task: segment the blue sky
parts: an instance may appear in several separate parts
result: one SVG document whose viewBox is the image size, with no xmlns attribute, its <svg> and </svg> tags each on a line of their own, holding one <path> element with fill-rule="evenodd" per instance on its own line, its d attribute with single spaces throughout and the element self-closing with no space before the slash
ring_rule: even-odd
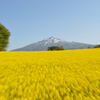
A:
<svg viewBox="0 0 100 100">
<path fill-rule="evenodd" d="M 65 40 L 70 41 L 85 42 L 83 43 L 99 44 L 100 42 L 100 0 L 0 0 L 0 23 L 1 23 L 7 27 L 10 30 L 11 34 L 9 48 L 7 49 L 12 49 L 24 46 L 25 45 L 35 42 L 48 37 L 52 36 Z"/>
</svg>

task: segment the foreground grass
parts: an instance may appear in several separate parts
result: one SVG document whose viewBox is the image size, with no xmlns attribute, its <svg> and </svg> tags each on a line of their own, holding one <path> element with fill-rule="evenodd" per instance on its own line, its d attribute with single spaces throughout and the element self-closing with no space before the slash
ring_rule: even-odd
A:
<svg viewBox="0 0 100 100">
<path fill-rule="evenodd" d="M 84 49 L 82 50 L 78 50 L 58 51 L 53 51 L 33 52 L 0 52 L 0 100 L 100 100 L 100 49 Z"/>
</svg>

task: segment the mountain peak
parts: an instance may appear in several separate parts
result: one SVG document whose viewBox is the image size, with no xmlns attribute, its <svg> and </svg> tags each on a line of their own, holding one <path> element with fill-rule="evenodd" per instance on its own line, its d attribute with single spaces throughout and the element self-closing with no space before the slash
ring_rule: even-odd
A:
<svg viewBox="0 0 100 100">
<path fill-rule="evenodd" d="M 43 40 L 44 41 L 47 43 L 45 44 L 50 43 L 57 43 L 63 41 L 59 39 L 52 36 L 48 38 Z"/>
<path fill-rule="evenodd" d="M 52 36 L 47 39 L 58 39 Z"/>
</svg>

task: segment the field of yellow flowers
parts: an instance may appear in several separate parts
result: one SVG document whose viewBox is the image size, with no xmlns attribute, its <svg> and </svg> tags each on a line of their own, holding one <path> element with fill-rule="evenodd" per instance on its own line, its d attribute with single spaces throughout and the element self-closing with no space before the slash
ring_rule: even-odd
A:
<svg viewBox="0 0 100 100">
<path fill-rule="evenodd" d="M 0 100 L 100 100 L 100 49 L 84 49 L 82 50 L 75 50 L 55 51 L 50 51 L 30 52 L 0 52 Z"/>
</svg>

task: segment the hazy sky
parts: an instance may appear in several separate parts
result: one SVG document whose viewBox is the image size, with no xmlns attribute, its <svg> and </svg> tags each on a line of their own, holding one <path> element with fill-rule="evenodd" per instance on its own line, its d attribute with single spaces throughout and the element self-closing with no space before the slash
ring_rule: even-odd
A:
<svg viewBox="0 0 100 100">
<path fill-rule="evenodd" d="M 0 23 L 1 23 L 7 27 L 10 30 L 11 34 L 9 49 L 12 49 L 20 47 L 37 41 L 48 37 L 52 36 L 65 40 L 69 41 L 73 41 L 89 43 L 93 44 L 100 43 L 100 0 L 0 0 Z"/>
</svg>

